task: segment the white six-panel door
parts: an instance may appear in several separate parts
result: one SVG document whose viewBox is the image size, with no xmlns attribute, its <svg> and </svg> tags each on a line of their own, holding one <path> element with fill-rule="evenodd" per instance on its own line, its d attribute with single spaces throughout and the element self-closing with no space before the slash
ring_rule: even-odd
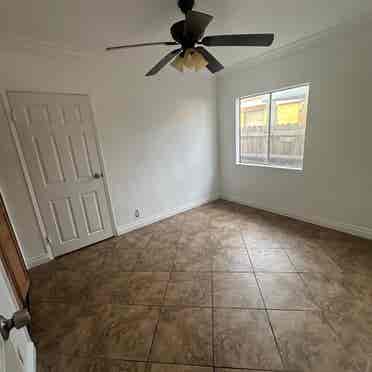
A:
<svg viewBox="0 0 372 372">
<path fill-rule="evenodd" d="M 49 243 L 55 256 L 61 255 L 105 239 L 113 235 L 107 197 L 105 190 L 103 171 L 100 160 L 97 140 L 95 134 L 92 111 L 88 95 L 10 92 L 8 96 L 9 102 L 24 156 L 39 206 L 42 218 L 47 231 Z"/>
</svg>

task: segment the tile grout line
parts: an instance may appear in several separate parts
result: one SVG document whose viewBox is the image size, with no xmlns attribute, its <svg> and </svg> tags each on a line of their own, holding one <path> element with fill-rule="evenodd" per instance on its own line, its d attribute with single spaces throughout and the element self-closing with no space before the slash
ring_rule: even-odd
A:
<svg viewBox="0 0 372 372">
<path fill-rule="evenodd" d="M 161 305 L 159 307 L 159 314 L 157 323 L 155 327 L 153 335 L 151 344 L 146 362 L 146 371 L 149 372 L 152 363 L 151 358 L 151 354 L 153 349 L 156 336 L 159 327 L 162 310 L 164 310 L 166 297 L 169 285 L 171 281 L 172 275 L 173 272 L 175 267 L 177 255 L 179 247 L 179 242 L 181 238 L 182 234 L 182 227 L 181 229 L 180 235 L 178 238 L 176 244 L 176 249 L 173 262 L 170 268 L 168 281 L 167 282 L 164 292 Z"/>
<path fill-rule="evenodd" d="M 98 307 L 104 305 L 111 305 L 125 307 L 144 307 L 157 309 L 161 308 L 178 309 L 190 308 L 201 309 L 212 309 L 212 306 L 184 305 L 160 305 L 144 303 L 138 303 L 128 304 L 122 303 L 103 302 L 91 305 L 94 307 Z M 214 309 L 226 309 L 247 310 L 251 310 L 262 311 L 266 309 L 263 307 L 259 307 L 227 306 L 214 306 Z M 319 309 L 305 309 L 283 308 L 277 308 L 267 307 L 267 310 L 274 311 L 309 312 L 319 312 Z M 41 301 L 39 303 L 57 304 L 70 305 L 74 305 L 65 301 L 63 302 Z M 250 274 L 254 274 L 251 271 Z"/>
<path fill-rule="evenodd" d="M 73 354 L 60 353 L 61 356 L 70 357 L 74 357 L 78 359 L 91 360 L 103 360 L 120 361 L 130 363 L 138 363 L 146 365 L 147 361 L 137 359 L 115 358 L 106 358 L 103 356 L 97 356 L 93 358 L 91 356 L 87 355 L 76 356 Z M 188 364 L 173 362 L 165 362 L 157 361 L 152 363 L 154 364 L 163 365 L 180 366 L 208 368 L 213 368 L 213 364 L 206 364 L 188 363 Z M 244 371 L 265 372 L 302 372 L 302 371 L 286 369 L 260 369 L 244 368 Z M 242 371 L 242 369 L 240 368 L 228 366 L 219 366 L 218 369 L 226 369 L 231 370 Z"/>
<path fill-rule="evenodd" d="M 154 233 L 153 231 L 149 233 L 150 237 L 148 241 L 145 245 L 141 250 L 141 252 L 142 252 L 146 251 L 151 242 L 154 235 L 155 235 L 155 231 Z M 134 273 L 135 272 L 139 272 L 135 270 L 135 269 L 138 263 L 140 258 L 139 259 L 138 255 L 133 266 L 133 268 L 130 272 Z"/>
<path fill-rule="evenodd" d="M 310 273 L 314 273 L 310 271 L 296 271 L 295 273 L 297 274 L 306 289 L 309 296 L 312 302 L 316 305 L 317 309 L 311 310 L 299 310 L 302 311 L 309 312 L 320 313 L 321 317 L 330 328 L 333 333 L 342 346 L 345 351 L 346 352 L 347 352 L 347 348 L 343 342 L 341 337 L 328 319 L 325 312 L 321 306 L 316 303 L 315 298 L 311 292 L 310 288 L 303 277 L 303 274 Z M 293 267 L 297 270 L 297 268 L 294 263 L 287 251 L 287 249 L 283 249 Z M 357 363 L 353 356 L 351 359 L 354 365 Z M 321 275 L 326 277 L 327 279 L 327 276 L 321 272 L 320 273 Z"/>
<path fill-rule="evenodd" d="M 256 281 L 257 286 L 264 305 L 265 310 L 264 308 L 265 313 L 271 332 L 273 336 L 277 351 L 279 355 L 282 365 L 283 369 L 285 367 L 284 358 L 281 352 L 279 345 L 279 343 L 275 334 L 271 321 L 268 311 L 265 299 L 264 298 L 263 293 L 258 280 L 253 262 L 250 256 L 248 248 L 244 237 L 241 230 L 240 226 L 239 225 L 239 229 L 241 237 L 245 246 L 246 251 L 252 266 L 253 274 Z"/>
<path fill-rule="evenodd" d="M 214 310 L 215 306 L 214 301 L 214 281 L 213 262 L 214 258 L 212 258 L 211 263 L 211 268 L 212 270 L 210 274 L 211 276 L 211 302 L 212 306 L 211 313 L 211 317 L 212 325 L 211 323 L 212 333 L 212 345 L 211 343 L 212 351 L 212 358 L 213 372 L 216 372 L 215 361 L 215 341 L 214 326 L 215 328 Z M 211 232 L 209 232 L 210 237 L 211 239 Z"/>
<path fill-rule="evenodd" d="M 282 357 L 271 322 L 268 310 L 289 311 L 313 311 L 324 313 L 321 307 L 318 309 L 311 310 L 295 309 L 276 309 L 268 308 L 263 296 L 263 292 L 258 280 L 257 274 L 267 271 L 259 271 L 254 268 L 250 253 L 250 249 L 248 249 L 246 240 L 242 236 L 243 243 L 253 270 L 248 272 L 254 276 L 261 297 L 264 305 L 264 309 L 246 308 L 233 308 L 236 309 L 244 309 L 265 310 L 266 315 L 281 359 Z M 186 306 L 176 305 L 165 305 L 165 301 L 167 293 L 168 287 L 171 281 L 171 273 L 175 271 L 175 260 L 170 268 L 169 275 L 163 297 L 163 301 L 161 305 L 127 304 L 117 304 L 120 306 L 124 306 L 128 307 L 133 306 L 145 306 L 151 308 L 161 308 L 159 309 L 170 307 L 180 308 Z M 213 315 L 216 308 L 214 302 L 214 287 L 213 282 L 214 276 L 217 272 L 212 269 L 210 272 L 212 280 L 212 306 L 207 308 L 212 308 L 212 353 L 214 353 L 214 320 Z M 151 362 L 150 358 L 160 319 L 160 314 L 155 328 L 147 361 L 137 361 L 145 364 L 146 367 L 151 367 Z M 290 273 L 297 273 L 300 277 L 306 288 L 311 288 L 306 284 L 305 280 L 301 274 L 312 271 L 296 271 Z M 334 262 L 338 267 L 338 263 L 326 252 L 324 252 L 330 260 Z M 284 250 L 292 265 L 294 265 L 288 254 L 288 250 L 284 248 L 279 249 Z M 217 367 L 216 367 L 213 359 L 212 365 L 206 365 L 215 371 Z M 181 365 L 177 363 L 153 362 L 159 364 L 168 364 Z M 240 235 L 242 235 L 242 229 L 239 221 L 238 224 Z M 217 271 L 222 272 L 240 273 L 242 272 L 228 271 Z M 218 367 L 221 368 L 231 368 L 232 370 L 239 369 L 231 367 Z M 130 273 L 136 272 L 134 265 Z M 106 251 L 105 256 L 105 260 L 109 259 Z M 180 247 L 177 244 L 176 253 Z M 188 364 L 196 366 L 196 364 L 190 363 Z M 138 362 L 133 360 L 129 360 L 127 361 Z M 230 307 L 220 307 L 223 308 L 232 308 Z M 328 325 L 328 320 L 324 318 L 327 323 Z M 150 235 L 154 236 L 155 232 Z M 100 306 L 99 302 L 96 306 Z M 201 306 L 198 308 L 206 308 Z M 122 361 L 126 359 L 118 359 Z M 39 301 L 42 302 L 49 302 L 47 301 Z M 190 307 L 197 307 L 195 306 L 187 306 Z M 252 369 L 246 369 L 249 370 L 254 370 Z M 145 246 L 147 247 L 149 243 Z"/>
<path fill-rule="evenodd" d="M 323 315 L 324 317 L 323 310 L 320 305 L 319 306 L 315 300 L 315 298 L 312 294 L 310 288 L 304 279 L 302 274 L 307 273 L 303 271 L 302 272 L 298 271 L 296 273 L 300 279 L 307 291 L 307 293 L 313 303 Z M 286 249 L 284 249 L 284 251 L 293 267 L 297 270 L 297 268 L 294 262 L 291 258 Z"/>
<path fill-rule="evenodd" d="M 307 309 L 296 310 L 303 312 L 309 312 L 320 313 L 322 318 L 330 328 L 340 342 L 343 346 L 346 351 L 346 348 L 341 341 L 338 334 L 327 318 L 325 313 L 321 306 L 319 306 L 315 300 L 315 298 L 311 292 L 309 287 L 303 277 L 303 274 L 312 273 L 312 271 L 299 270 L 293 261 L 288 252 L 288 248 L 282 248 L 289 261 L 295 270 L 292 274 L 297 274 L 297 275 L 304 286 L 306 288 L 307 294 L 310 299 L 317 308 L 318 309 L 305 310 Z M 282 309 L 271 309 L 269 310 L 291 311 L 295 311 L 288 309 L 289 310 Z M 339 266 L 325 253 L 328 258 L 335 263 L 338 268 Z M 270 326 L 272 327 L 271 321 L 268 315 Z M 276 341 L 275 333 L 272 329 L 274 337 Z M 261 292 L 260 284 L 257 281 L 259 287 Z M 320 274 L 324 275 L 323 273 Z M 266 303 L 265 306 L 266 309 Z M 280 347 L 279 350 L 280 353 Z"/>
<path fill-rule="evenodd" d="M 310 288 L 301 274 L 299 274 L 300 277 L 304 285 L 307 289 L 313 301 L 319 309 L 319 311 L 321 315 L 321 317 L 330 328 L 333 333 L 344 349 L 347 351 L 347 348 L 344 343 L 342 339 L 342 338 L 329 320 L 323 308 L 319 305 L 318 305 L 314 299 L 315 298 L 312 294 L 310 290 Z M 357 362 L 356 361 L 353 356 L 352 358 L 353 364 Z M 327 278 L 328 278 L 325 274 L 321 273 L 321 275 Z"/>
<path fill-rule="evenodd" d="M 285 365 L 285 363 L 284 358 L 281 351 L 278 340 L 274 331 L 274 329 L 270 318 L 268 309 L 263 294 L 262 289 L 258 280 L 256 273 L 254 271 L 254 276 L 256 280 L 256 282 L 264 304 L 266 317 L 272 334 L 273 336 L 276 347 L 282 363 L 283 368 Z"/>
<path fill-rule="evenodd" d="M 215 372 L 216 370 L 215 363 L 215 335 L 214 331 L 215 323 L 214 315 L 215 317 L 214 310 L 215 310 L 214 305 L 214 285 L 213 283 L 214 279 L 214 275 L 212 271 L 211 276 L 211 294 L 212 300 L 211 317 L 212 325 L 211 323 L 212 337 L 212 345 L 211 343 L 212 351 L 212 359 L 213 371 Z"/>
</svg>

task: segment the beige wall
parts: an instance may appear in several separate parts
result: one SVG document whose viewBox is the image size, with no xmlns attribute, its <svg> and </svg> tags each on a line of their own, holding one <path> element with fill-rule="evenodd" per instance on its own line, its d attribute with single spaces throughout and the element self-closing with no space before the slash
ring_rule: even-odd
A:
<svg viewBox="0 0 372 372">
<path fill-rule="evenodd" d="M 151 49 L 89 57 L 48 56 L 6 52 L 0 53 L 0 89 L 5 97 L 5 90 L 45 91 L 73 93 L 88 93 L 91 97 L 95 112 L 96 125 L 104 156 L 116 223 L 120 231 L 137 222 L 133 213 L 136 208 L 140 209 L 143 219 L 150 219 L 213 197 L 218 194 L 218 172 L 215 80 L 207 74 L 192 74 L 181 75 L 169 68 L 154 78 L 145 78 L 144 73 L 163 56 L 166 49 Z M 0 146 L 0 187 L 3 191 L 28 263 L 34 264 L 45 258 L 45 252 L 28 193 L 8 125 L 4 120 L 0 120 L 1 129 Z"/>
<path fill-rule="evenodd" d="M 372 238 L 372 160 L 372 118 L 371 114 L 372 60 L 372 23 L 366 21 L 364 24 L 344 26 L 308 43 L 306 47 L 299 47 L 262 59 L 260 63 L 246 63 L 227 70 L 218 80 L 218 114 L 220 129 L 220 146 L 221 192 L 224 197 L 251 205 L 326 225 Z M 259 167 L 239 166 L 235 164 L 234 126 L 234 101 L 236 97 L 254 94 L 284 87 L 305 83 L 311 82 L 308 124 L 303 172 Z"/>
</svg>

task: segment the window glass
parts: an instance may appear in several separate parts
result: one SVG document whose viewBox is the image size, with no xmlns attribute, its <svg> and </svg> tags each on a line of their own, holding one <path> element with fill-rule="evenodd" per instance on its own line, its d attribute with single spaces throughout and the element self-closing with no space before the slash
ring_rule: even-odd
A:
<svg viewBox="0 0 372 372">
<path fill-rule="evenodd" d="M 247 164 L 260 164 L 299 169 L 303 169 L 303 159 L 306 127 L 309 85 L 304 85 L 299 87 L 282 90 L 252 97 L 239 98 L 239 138 L 237 138 L 239 144 L 237 158 L 240 163 Z"/>
<path fill-rule="evenodd" d="M 251 98 L 242 98 L 240 101 L 240 160 L 242 163 L 251 162 L 267 162 L 268 158 L 268 144 L 269 112 L 270 95 L 263 95 Z"/>
<path fill-rule="evenodd" d="M 302 168 L 305 138 L 306 124 L 306 115 L 308 88 L 304 86 L 272 93 L 272 110 L 270 134 L 270 144 L 269 163 L 276 165 L 293 168 Z"/>
</svg>

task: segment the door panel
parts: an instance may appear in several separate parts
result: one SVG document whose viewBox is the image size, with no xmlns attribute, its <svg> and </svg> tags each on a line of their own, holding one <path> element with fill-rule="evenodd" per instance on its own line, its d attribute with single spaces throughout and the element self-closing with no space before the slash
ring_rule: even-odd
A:
<svg viewBox="0 0 372 372">
<path fill-rule="evenodd" d="M 37 198 L 42 216 L 54 254 L 57 256 L 94 243 L 112 236 L 112 228 L 104 182 L 103 178 L 95 178 L 94 175 L 102 175 L 102 167 L 100 161 L 96 137 L 94 133 L 93 117 L 88 95 L 78 95 L 9 92 L 8 97 L 19 138 Z"/>
<path fill-rule="evenodd" d="M 75 178 L 78 180 L 90 179 L 93 175 L 93 167 L 92 169 L 90 150 L 89 152 L 88 145 L 86 135 L 84 131 L 83 131 L 73 136 L 68 136 L 69 147 L 70 157 L 72 161 L 74 172 Z"/>
<path fill-rule="evenodd" d="M 103 220 L 99 206 L 99 202 L 98 200 L 97 193 L 94 191 L 89 193 L 83 194 L 81 198 L 83 206 L 84 212 L 85 217 L 89 233 L 92 234 L 103 230 L 104 228 Z"/>
<path fill-rule="evenodd" d="M 60 242 L 68 242 L 75 239 L 79 239 L 78 231 L 73 211 L 72 206 L 71 198 L 66 198 L 64 199 L 51 201 L 50 204 L 54 221 L 56 225 L 59 238 Z"/>
<path fill-rule="evenodd" d="M 41 175 L 44 182 L 44 186 L 47 186 L 51 184 L 62 183 L 66 181 L 62 167 L 61 158 L 56 142 L 56 139 L 54 135 L 45 134 L 41 134 L 37 137 L 33 136 L 32 139 L 34 146 L 34 151 L 37 158 L 37 162 L 39 167 L 39 171 Z"/>
</svg>

